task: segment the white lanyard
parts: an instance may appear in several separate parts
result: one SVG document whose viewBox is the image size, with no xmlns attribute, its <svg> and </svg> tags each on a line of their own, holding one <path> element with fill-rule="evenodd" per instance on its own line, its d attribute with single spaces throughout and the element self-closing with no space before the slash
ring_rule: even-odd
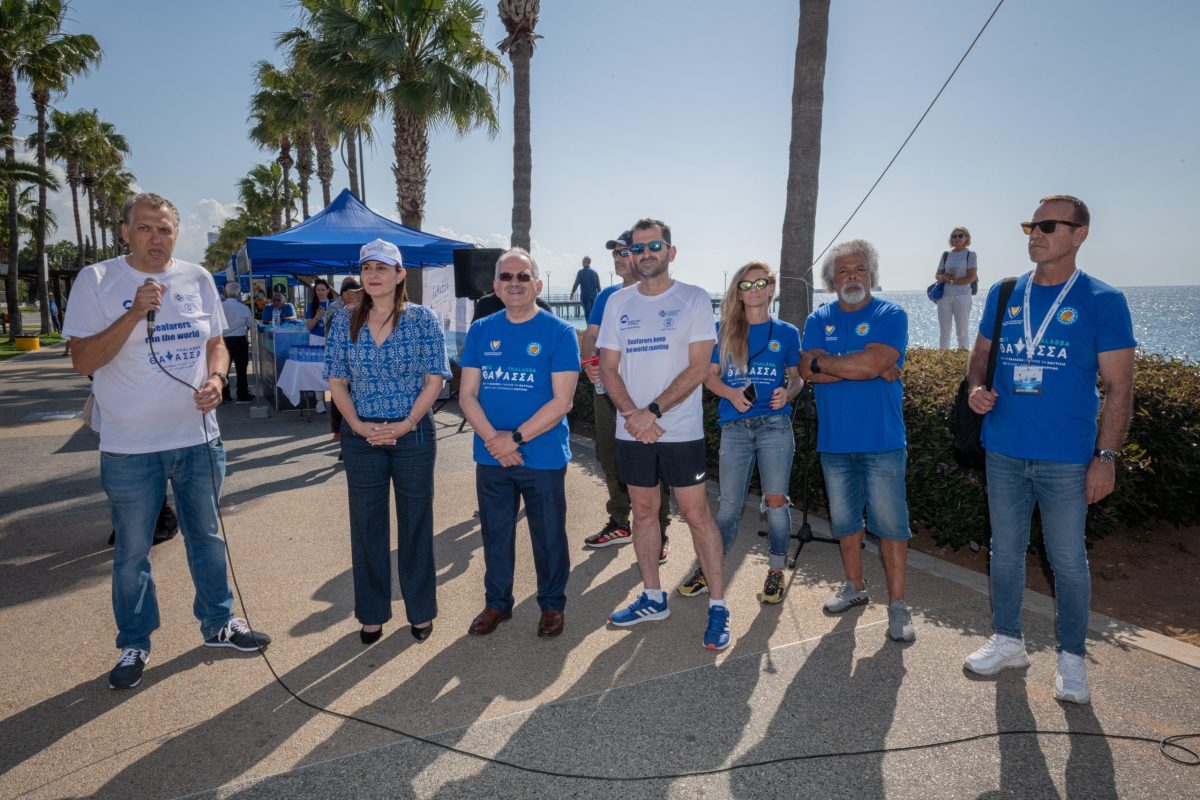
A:
<svg viewBox="0 0 1200 800">
<path fill-rule="evenodd" d="M 1023 324 L 1027 363 L 1031 362 L 1033 355 L 1040 343 L 1050 322 L 1078 278 L 1079 270 L 1075 269 L 1048 310 L 1038 329 L 1036 337 L 1031 336 L 1030 311 L 1030 300 L 1034 274 L 1031 273 L 1025 288 L 1023 311 Z"/>
</svg>

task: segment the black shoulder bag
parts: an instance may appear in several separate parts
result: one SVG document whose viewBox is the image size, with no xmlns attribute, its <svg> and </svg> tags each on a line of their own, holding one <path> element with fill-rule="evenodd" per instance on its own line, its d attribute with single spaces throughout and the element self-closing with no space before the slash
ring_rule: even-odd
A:
<svg viewBox="0 0 1200 800">
<path fill-rule="evenodd" d="M 965 377 L 960 383 L 950 417 L 954 456 L 961 467 L 982 467 L 985 452 L 980 441 L 983 416 L 973 411 L 969 406 L 970 385 Z M 1003 315 L 1014 290 L 1017 278 L 1011 277 L 1001 281 L 998 293 L 992 342 L 983 386 L 990 390 L 993 384 L 998 354 Z"/>
</svg>

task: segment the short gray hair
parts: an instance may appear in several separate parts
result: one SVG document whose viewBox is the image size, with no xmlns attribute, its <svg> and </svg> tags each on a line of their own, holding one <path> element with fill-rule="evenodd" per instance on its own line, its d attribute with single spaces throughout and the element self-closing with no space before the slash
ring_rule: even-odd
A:
<svg viewBox="0 0 1200 800">
<path fill-rule="evenodd" d="M 123 209 L 123 221 L 126 226 L 132 225 L 132 216 L 134 207 L 139 203 L 143 203 L 155 209 L 164 208 L 169 208 L 172 214 L 177 233 L 180 227 L 180 216 L 177 207 L 167 199 L 155 193 L 143 192 L 129 197 L 125 202 Z"/>
<path fill-rule="evenodd" d="M 238 283 L 230 281 L 224 284 L 224 292 L 227 297 L 232 298 L 236 298 L 240 296 L 240 287 Z"/>
<path fill-rule="evenodd" d="M 534 280 L 540 280 L 540 275 L 539 270 L 535 260 L 529 252 L 523 248 L 517 247 L 513 247 L 503 252 L 498 258 L 494 272 L 494 277 L 499 278 L 501 264 L 506 260 L 513 257 L 518 256 L 525 258 L 529 262 L 531 269 L 531 274 Z"/>
<path fill-rule="evenodd" d="M 868 268 L 870 285 L 868 289 L 878 285 L 878 252 L 872 244 L 862 239 L 855 239 L 837 245 L 830 249 L 823 262 L 821 272 L 822 282 L 826 291 L 834 292 L 834 273 L 837 259 L 856 253 L 863 255 Z"/>
</svg>

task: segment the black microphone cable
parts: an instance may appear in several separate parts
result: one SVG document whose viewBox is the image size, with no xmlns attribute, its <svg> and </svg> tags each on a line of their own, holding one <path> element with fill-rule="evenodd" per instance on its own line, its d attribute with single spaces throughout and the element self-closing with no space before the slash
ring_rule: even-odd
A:
<svg viewBox="0 0 1200 800">
<path fill-rule="evenodd" d="M 835 751 L 781 757 L 706 769 L 671 773 L 623 776 L 563 772 L 529 766 L 463 749 L 363 717 L 334 710 L 305 699 L 288 685 L 278 673 L 262 646 L 257 651 L 275 681 L 294 700 L 316 712 L 347 721 L 361 723 L 434 748 L 496 766 L 545 777 L 600 782 L 631 783 L 707 776 L 792 762 L 846 758 L 926 750 L 1009 736 L 1074 736 L 1153 744 L 1158 745 L 1161 754 L 1174 763 L 1192 767 L 1200 765 L 1200 753 L 1186 746 L 1181 742 L 1200 738 L 1200 732 L 1170 736 L 1160 739 L 1142 736 L 1076 731 L 1030 729 L 987 732 L 958 738 L 913 745 L 846 751 Z M 213 459 L 205 412 L 200 413 L 210 465 L 210 476 L 221 536 L 226 546 L 226 557 L 233 585 L 243 617 L 252 631 L 253 626 L 239 585 L 220 506 L 215 463 Z M 164 368 L 155 354 L 152 334 L 148 339 L 152 362 L 170 378 L 185 386 L 194 393 L 199 390 Z"/>
</svg>

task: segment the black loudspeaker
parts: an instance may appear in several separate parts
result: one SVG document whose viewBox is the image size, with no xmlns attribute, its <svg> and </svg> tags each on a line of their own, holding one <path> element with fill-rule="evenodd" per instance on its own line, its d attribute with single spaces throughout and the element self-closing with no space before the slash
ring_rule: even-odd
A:
<svg viewBox="0 0 1200 800">
<path fill-rule="evenodd" d="M 492 291 L 496 263 L 503 251 L 499 249 L 462 248 L 454 250 L 455 296 L 475 300 Z"/>
</svg>

